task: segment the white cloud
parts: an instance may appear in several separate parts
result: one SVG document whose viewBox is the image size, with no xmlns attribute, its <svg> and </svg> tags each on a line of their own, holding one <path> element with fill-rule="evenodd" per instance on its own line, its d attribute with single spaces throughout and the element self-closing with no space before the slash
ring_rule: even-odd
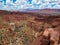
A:
<svg viewBox="0 0 60 45">
<path fill-rule="evenodd" d="M 29 8 L 28 9 L 32 8 L 33 9 L 38 9 L 49 8 L 53 8 L 51 9 L 56 8 L 60 8 L 60 0 L 32 0 L 32 4 L 28 4 L 26 0 L 18 0 L 14 3 L 11 2 L 13 1 L 7 0 L 6 3 L 6 5 L 3 5 L 3 2 L 0 2 L 0 9 L 9 10 L 16 10 L 25 9 Z M 50 2 L 51 2 L 51 3 L 50 4 Z"/>
</svg>

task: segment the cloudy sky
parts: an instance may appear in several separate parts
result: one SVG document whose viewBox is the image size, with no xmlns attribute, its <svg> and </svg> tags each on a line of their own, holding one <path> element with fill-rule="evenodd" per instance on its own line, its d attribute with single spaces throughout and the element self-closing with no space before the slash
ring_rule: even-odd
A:
<svg viewBox="0 0 60 45">
<path fill-rule="evenodd" d="M 60 9 L 60 0 L 0 0 L 0 10 L 17 10 L 30 9 L 44 9 L 48 8 L 53 9 Z"/>
</svg>

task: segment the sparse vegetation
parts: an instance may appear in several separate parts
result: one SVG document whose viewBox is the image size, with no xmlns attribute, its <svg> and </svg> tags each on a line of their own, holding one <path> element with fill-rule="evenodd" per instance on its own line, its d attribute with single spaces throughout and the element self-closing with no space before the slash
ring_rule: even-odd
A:
<svg viewBox="0 0 60 45">
<path fill-rule="evenodd" d="M 41 16 L 43 17 L 38 16 L 40 17 L 36 16 L 37 15 L 33 16 L 29 14 L 23 14 L 23 16 L 19 14 L 13 14 L 15 13 L 11 14 L 9 12 L 9 16 L 8 14 L 1 16 L 0 17 L 0 45 L 28 45 L 36 38 L 34 37 L 36 32 L 41 32 L 42 31 L 49 26 L 50 26 L 47 21 L 47 18 L 47 17 L 45 17 Z M 59 19 L 59 20 L 57 20 L 58 24 L 59 22 L 60 24 L 60 17 L 56 18 L 56 19 L 55 18 L 50 20 L 53 20 L 51 21 L 49 21 L 55 23 L 53 21 L 55 21 L 57 19 Z M 35 18 L 37 17 L 37 19 Z M 44 20 L 45 18 L 46 20 Z M 1 15 L 1 14 L 0 13 L 0 15 Z M 8 18 L 10 19 L 7 19 Z M 40 20 L 40 18 L 41 18 L 41 19 Z M 49 19 L 50 18 L 48 18 L 48 19 Z M 60 30 L 60 29 L 59 28 L 59 30 Z"/>
</svg>

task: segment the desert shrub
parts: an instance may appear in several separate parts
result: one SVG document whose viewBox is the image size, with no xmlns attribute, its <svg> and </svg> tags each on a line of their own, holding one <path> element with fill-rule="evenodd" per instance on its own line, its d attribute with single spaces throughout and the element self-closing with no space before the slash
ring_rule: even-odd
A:
<svg viewBox="0 0 60 45">
<path fill-rule="evenodd" d="M 23 45 L 28 45 L 32 42 L 31 38 L 26 35 L 24 35 L 23 42 L 22 41 Z"/>
</svg>

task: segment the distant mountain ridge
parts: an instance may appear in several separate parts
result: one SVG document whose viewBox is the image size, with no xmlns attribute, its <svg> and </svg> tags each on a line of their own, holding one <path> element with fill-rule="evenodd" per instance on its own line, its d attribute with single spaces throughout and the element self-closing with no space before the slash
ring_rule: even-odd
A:
<svg viewBox="0 0 60 45">
<path fill-rule="evenodd" d="M 6 13 L 4 14 L 11 13 L 15 13 L 22 14 L 26 13 L 30 14 L 28 13 L 35 14 L 46 14 L 44 15 L 49 14 L 59 14 L 60 16 L 60 9 L 32 9 L 30 10 L 26 9 L 26 10 L 14 11 L 10 11 L 4 10 L 0 10 L 0 14 L 3 13 L 1 14 Z"/>
<path fill-rule="evenodd" d="M 24 10 L 24 12 L 30 12 L 41 13 L 60 13 L 60 9 L 39 9 L 41 10 L 37 9 L 34 9 L 30 10 Z"/>
</svg>

